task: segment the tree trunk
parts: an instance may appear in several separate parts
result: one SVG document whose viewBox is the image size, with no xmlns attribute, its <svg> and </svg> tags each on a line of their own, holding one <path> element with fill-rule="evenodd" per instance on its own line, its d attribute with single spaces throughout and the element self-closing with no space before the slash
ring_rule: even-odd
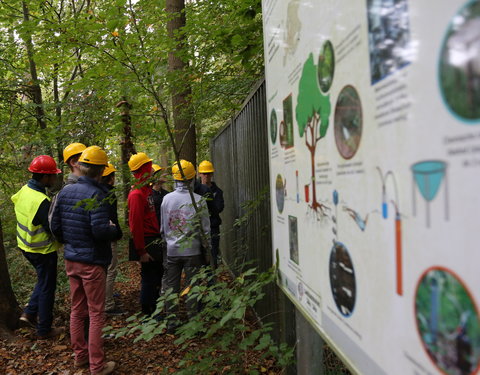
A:
<svg viewBox="0 0 480 375">
<path fill-rule="evenodd" d="M 318 126 L 318 117 L 314 116 L 311 121 L 307 125 L 305 132 L 305 137 L 306 145 L 310 153 L 311 165 L 312 202 L 310 206 L 313 210 L 321 216 L 323 216 L 327 207 L 321 203 L 317 202 L 316 188 L 315 159 L 316 147 L 319 140 L 316 135 L 316 130 Z M 312 141 L 311 145 L 308 141 L 307 132 L 310 130 Z"/>
<path fill-rule="evenodd" d="M 18 322 L 18 318 L 20 313 L 20 309 L 12 288 L 7 265 L 4 245 L 2 224 L 0 218 L 0 337 L 16 328 Z"/>
<path fill-rule="evenodd" d="M 128 167 L 128 163 L 130 156 L 137 153 L 132 139 L 133 138 L 131 125 L 131 117 L 129 112 L 132 107 L 132 105 L 128 102 L 126 96 L 115 106 L 121 110 L 121 119 L 124 125 L 123 128 L 123 139 L 120 144 L 121 146 L 121 162 L 122 164 L 120 169 L 122 174 L 122 179 L 124 183 L 123 190 L 123 194 L 126 202 L 128 195 L 130 188 L 129 184 L 130 176 Z M 125 205 L 125 222 L 128 218 L 128 209 Z"/>
<path fill-rule="evenodd" d="M 172 89 L 172 110 L 176 148 L 178 149 L 180 158 L 186 159 L 196 165 L 196 130 L 192 113 L 190 100 L 191 96 L 191 88 L 187 79 L 175 78 L 176 85 Z M 169 71 L 173 72 L 175 77 L 182 77 L 189 63 L 183 60 L 181 54 L 185 47 L 185 37 L 182 32 L 182 28 L 186 25 L 185 6 L 185 0 L 166 0 L 166 11 L 169 16 L 167 23 L 167 28 L 168 36 L 174 41 L 175 48 L 168 53 L 168 63 Z"/>
<path fill-rule="evenodd" d="M 62 110 L 61 106 L 59 93 L 58 76 L 59 67 L 58 63 L 54 64 L 53 88 L 53 93 L 55 106 L 56 126 L 61 129 L 62 121 Z M 57 135 L 56 139 L 57 149 L 57 157 L 59 161 L 63 160 L 63 155 L 61 143 L 61 137 Z"/>
<path fill-rule="evenodd" d="M 33 101 L 35 105 L 35 110 L 37 122 L 41 129 L 45 129 L 46 127 L 45 114 L 43 105 L 43 101 L 41 89 L 38 78 L 36 64 L 34 60 L 34 48 L 32 38 L 30 30 L 24 41 L 25 41 L 28 59 L 31 78 L 31 84 L 29 85 Z M 25 1 L 22 1 L 23 15 L 24 22 L 28 23 L 30 19 L 28 6 Z"/>
</svg>

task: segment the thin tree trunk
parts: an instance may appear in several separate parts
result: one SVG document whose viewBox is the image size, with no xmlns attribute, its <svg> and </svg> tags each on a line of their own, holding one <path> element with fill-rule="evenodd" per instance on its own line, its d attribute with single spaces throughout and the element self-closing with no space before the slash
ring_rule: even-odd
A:
<svg viewBox="0 0 480 375">
<path fill-rule="evenodd" d="M 130 176 L 128 168 L 128 163 L 130 156 L 137 153 L 132 139 L 133 137 L 131 125 L 131 121 L 130 110 L 133 106 L 128 102 L 126 96 L 115 106 L 121 110 L 121 119 L 123 123 L 123 139 L 120 143 L 121 147 L 121 159 L 122 167 L 121 165 L 122 180 L 124 181 L 123 192 L 124 198 L 126 202 L 130 188 L 128 181 L 130 180 Z M 128 209 L 125 205 L 125 222 L 128 218 Z"/>
<path fill-rule="evenodd" d="M 36 64 L 34 58 L 34 50 L 31 32 L 29 32 L 25 39 L 27 53 L 31 78 L 32 84 L 31 82 L 30 88 L 32 96 L 32 99 L 35 105 L 35 110 L 37 122 L 41 129 L 45 129 L 46 127 L 45 114 L 43 105 L 43 101 L 41 89 L 38 78 Z M 25 1 L 22 1 L 23 14 L 23 18 L 25 23 L 29 22 L 30 19 L 28 6 Z"/>
<path fill-rule="evenodd" d="M 6 260 L 3 238 L 3 233 L 2 224 L 0 218 L 0 335 L 13 331 L 16 327 L 18 322 L 18 318 L 20 314 L 20 309 L 12 288 Z"/>
<path fill-rule="evenodd" d="M 172 88 L 172 111 L 175 134 L 175 141 L 180 157 L 189 161 L 196 165 L 196 130 L 192 113 L 190 100 L 191 94 L 191 88 L 187 80 L 183 79 L 177 79 L 176 81 L 181 83 Z M 188 67 L 188 63 L 182 59 L 181 54 L 184 49 L 185 37 L 182 32 L 182 28 L 186 25 L 185 6 L 185 0 L 166 0 L 166 11 L 169 16 L 167 23 L 167 28 L 168 36 L 175 42 L 175 46 L 173 50 L 169 51 L 168 58 L 168 64 L 169 70 L 175 74 L 175 77 L 181 77 Z"/>
<path fill-rule="evenodd" d="M 54 64 L 53 88 L 53 93 L 55 106 L 56 126 L 61 129 L 62 121 L 62 111 L 59 94 L 58 77 L 58 72 L 59 68 L 58 63 Z M 63 154 L 61 144 L 61 139 L 58 135 L 56 138 L 57 142 L 57 156 L 59 161 L 63 159 Z"/>
</svg>

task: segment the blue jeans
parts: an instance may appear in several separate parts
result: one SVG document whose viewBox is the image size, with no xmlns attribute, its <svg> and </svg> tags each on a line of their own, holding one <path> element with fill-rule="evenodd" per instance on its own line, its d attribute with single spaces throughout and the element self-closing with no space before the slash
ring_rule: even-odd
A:
<svg viewBox="0 0 480 375">
<path fill-rule="evenodd" d="M 55 297 L 57 270 L 57 252 L 55 251 L 48 254 L 33 253 L 22 251 L 22 253 L 35 269 L 37 276 L 37 281 L 27 306 L 24 311 L 27 315 L 38 316 L 38 320 L 37 331 L 38 335 L 43 336 L 50 332 L 53 320 L 53 310 Z"/>
</svg>

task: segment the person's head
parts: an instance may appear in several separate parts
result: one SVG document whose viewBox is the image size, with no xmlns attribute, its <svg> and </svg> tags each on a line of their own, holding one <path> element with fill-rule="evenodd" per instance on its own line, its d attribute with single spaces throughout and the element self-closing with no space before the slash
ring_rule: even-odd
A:
<svg viewBox="0 0 480 375">
<path fill-rule="evenodd" d="M 201 182 L 203 184 L 207 185 L 211 185 L 212 179 L 213 177 L 214 169 L 213 165 L 210 161 L 204 160 L 199 165 L 198 171 L 200 176 Z"/>
<path fill-rule="evenodd" d="M 33 179 L 41 184 L 46 187 L 51 187 L 55 184 L 58 174 L 61 173 L 61 170 L 57 168 L 57 165 L 55 161 L 51 156 L 45 155 L 40 155 L 33 159 L 28 169 L 32 174 L 32 179 Z"/>
<path fill-rule="evenodd" d="M 117 171 L 114 166 L 110 163 L 108 163 L 108 166 L 104 169 L 101 180 L 102 183 L 105 184 L 113 186 L 115 182 L 115 172 Z"/>
<path fill-rule="evenodd" d="M 177 162 L 174 163 L 172 167 L 172 174 L 175 181 L 180 182 L 188 183 L 194 179 L 196 175 L 196 171 L 195 168 L 192 163 L 186 160 L 182 159 L 180 161 L 180 168 Z"/>
<path fill-rule="evenodd" d="M 84 176 L 100 181 L 104 170 L 108 165 L 108 158 L 106 152 L 98 146 L 90 146 L 83 151 L 80 156 L 78 160 L 78 164 L 80 175 Z"/>
<path fill-rule="evenodd" d="M 157 164 L 152 164 L 153 176 L 152 188 L 157 191 L 161 191 L 162 185 L 167 181 L 164 177 L 163 170 L 163 168 Z"/>
<path fill-rule="evenodd" d="M 65 148 L 63 152 L 63 156 L 65 164 L 69 166 L 70 170 L 73 174 L 80 175 L 78 164 L 78 161 L 82 152 L 87 148 L 84 144 L 80 143 L 72 143 Z"/>
<path fill-rule="evenodd" d="M 151 176 L 153 172 L 152 167 L 152 160 L 145 153 L 141 152 L 131 156 L 128 163 L 130 170 L 133 174 L 137 180 L 143 181 L 147 179 Z"/>
</svg>

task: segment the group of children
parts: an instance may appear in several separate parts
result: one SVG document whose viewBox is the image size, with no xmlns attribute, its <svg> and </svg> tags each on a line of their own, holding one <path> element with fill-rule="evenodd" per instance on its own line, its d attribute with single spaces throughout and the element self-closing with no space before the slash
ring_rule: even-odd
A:
<svg viewBox="0 0 480 375">
<path fill-rule="evenodd" d="M 122 314 L 121 308 L 114 303 L 113 288 L 118 260 L 117 242 L 123 235 L 118 219 L 114 186 L 116 169 L 108 160 L 107 154 L 98 146 L 87 147 L 80 143 L 73 143 L 65 148 L 63 156 L 71 171 L 62 189 L 51 202 L 46 190 L 54 185 L 60 172 L 53 157 L 45 155 L 37 156 L 28 167 L 33 177 L 12 198 L 17 219 L 17 243 L 22 253 L 35 269 L 37 274 L 37 283 L 20 320 L 37 328 L 37 337 L 44 339 L 56 337 L 64 331 L 60 328 L 52 327 L 56 283 L 57 251 L 63 243 L 66 272 L 69 278 L 71 303 L 70 326 L 70 339 L 75 356 L 74 367 L 89 367 L 92 374 L 111 374 L 117 363 L 105 360 L 102 335 L 106 314 Z M 223 193 L 211 179 L 214 169 L 210 162 L 204 160 L 199 167 L 201 182 L 196 181 L 196 170 L 192 163 L 182 160 L 172 166 L 175 189 L 169 194 L 162 186 L 163 181 L 162 169 L 143 152 L 131 156 L 128 165 L 136 180 L 128 196 L 130 240 L 130 260 L 139 260 L 141 267 L 141 307 L 144 314 L 151 315 L 155 310 L 160 292 L 169 289 L 179 293 L 182 270 L 190 278 L 205 262 L 205 249 L 212 248 L 213 264 L 217 265 L 220 213 L 223 208 Z M 87 320 L 89 324 L 87 341 L 84 327 Z"/>
</svg>

